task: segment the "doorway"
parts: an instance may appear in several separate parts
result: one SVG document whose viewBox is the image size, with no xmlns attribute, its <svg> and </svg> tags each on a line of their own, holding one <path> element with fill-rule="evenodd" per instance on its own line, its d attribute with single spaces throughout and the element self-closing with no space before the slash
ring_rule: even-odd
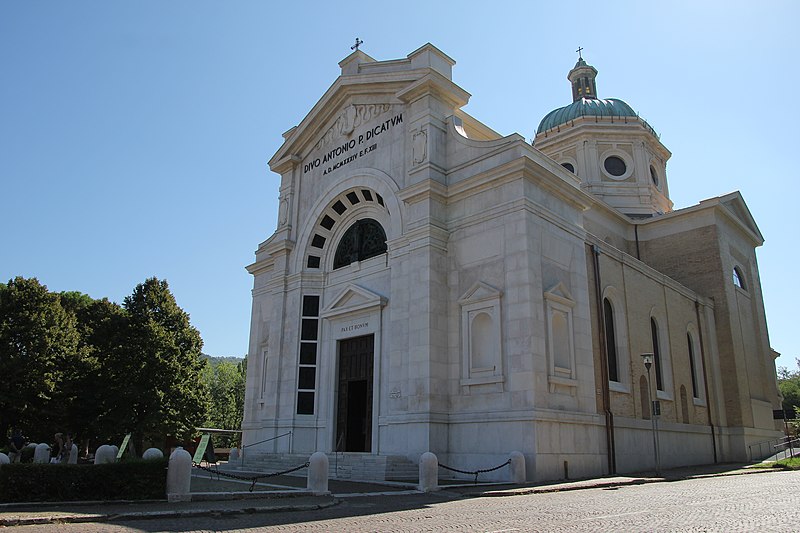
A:
<svg viewBox="0 0 800 533">
<path fill-rule="evenodd" d="M 372 414 L 373 380 L 374 335 L 339 340 L 339 356 L 337 394 L 336 440 L 335 446 L 336 451 L 355 452 L 371 452 Z"/>
</svg>

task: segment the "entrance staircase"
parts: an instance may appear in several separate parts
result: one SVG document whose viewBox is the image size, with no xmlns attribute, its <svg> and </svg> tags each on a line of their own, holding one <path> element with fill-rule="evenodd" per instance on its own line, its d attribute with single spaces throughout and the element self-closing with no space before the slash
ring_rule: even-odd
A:
<svg viewBox="0 0 800 533">
<path fill-rule="evenodd" d="M 330 479 L 369 481 L 389 481 L 418 482 L 418 465 L 411 461 L 406 456 L 388 455 L 375 455 L 367 453 L 340 452 L 335 454 L 328 453 Z M 229 463 L 228 468 L 234 467 L 238 470 L 243 470 L 270 473 L 287 470 L 301 465 L 309 460 L 310 454 L 272 454 L 252 452 L 248 452 L 242 463 Z M 295 475 L 307 475 L 307 470 L 300 470 Z"/>
</svg>

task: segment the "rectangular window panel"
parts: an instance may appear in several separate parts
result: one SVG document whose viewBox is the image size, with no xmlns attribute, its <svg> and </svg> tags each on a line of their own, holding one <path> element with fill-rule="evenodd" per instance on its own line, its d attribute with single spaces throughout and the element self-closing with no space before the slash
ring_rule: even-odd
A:
<svg viewBox="0 0 800 533">
<path fill-rule="evenodd" d="M 300 367 L 299 372 L 299 382 L 298 389 L 309 389 L 313 390 L 315 387 L 315 367 Z"/>
<path fill-rule="evenodd" d="M 325 244 L 326 238 L 318 234 L 315 234 L 310 245 L 317 248 L 323 248 Z"/>
<path fill-rule="evenodd" d="M 300 349 L 300 364 L 312 365 L 316 364 L 316 343 L 310 342 L 302 342 Z"/>
<path fill-rule="evenodd" d="M 317 317 L 319 313 L 319 296 L 304 296 L 303 303 L 302 316 L 307 317 Z"/>
<path fill-rule="evenodd" d="M 330 216 L 326 215 L 325 215 L 320 223 L 321 226 L 328 230 L 329 230 L 334 226 L 335 222 Z"/>
<path fill-rule="evenodd" d="M 318 319 L 302 319 L 301 334 L 301 340 L 313 341 L 317 340 L 317 329 Z"/>
<path fill-rule="evenodd" d="M 360 203 L 360 199 L 358 197 L 355 192 L 350 192 L 346 194 L 346 196 L 350 202 L 350 203 L 354 205 Z"/>
<path fill-rule="evenodd" d="M 306 392 L 302 391 L 298 392 L 297 401 L 297 414 L 303 414 L 314 415 L 314 392 Z"/>
</svg>

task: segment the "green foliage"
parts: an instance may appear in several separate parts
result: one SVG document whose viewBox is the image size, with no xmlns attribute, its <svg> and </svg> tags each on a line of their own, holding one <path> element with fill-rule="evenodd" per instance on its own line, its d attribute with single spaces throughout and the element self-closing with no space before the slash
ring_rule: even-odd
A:
<svg viewBox="0 0 800 533">
<path fill-rule="evenodd" d="M 55 431 L 72 432 L 83 442 L 120 442 L 124 433 L 133 432 L 137 452 L 141 453 L 144 438 L 157 442 L 169 435 L 186 439 L 207 419 L 208 395 L 206 383 L 200 377 L 207 364 L 201 357 L 202 340 L 198 331 L 190 324 L 188 315 L 177 304 L 166 282 L 152 278 L 137 286 L 122 306 L 104 299 L 96 300 L 80 292 L 51 293 L 35 279 L 17 278 L 0 286 L 0 436 L 3 442 L 13 424 L 22 428 L 25 435 L 37 442 L 51 442 Z"/>
<path fill-rule="evenodd" d="M 0 436 L 5 436 L 12 425 L 39 427 L 39 422 L 49 417 L 53 397 L 60 375 L 80 358 L 78 346 L 79 340 L 75 316 L 62 308 L 58 295 L 52 294 L 34 278 L 28 279 L 18 277 L 0 285 L 0 377 Z"/>
<path fill-rule="evenodd" d="M 96 500 L 121 500 L 164 499 L 166 492 L 167 459 L 147 461 L 140 460 L 96 465 L 12 464 L 0 467 L 0 501 L 9 502 Z"/>
<path fill-rule="evenodd" d="M 800 470 L 800 457 L 790 457 L 775 462 L 770 465 L 773 468 L 781 469 L 786 470 Z"/>
<path fill-rule="evenodd" d="M 243 417 L 245 383 L 246 379 L 246 359 L 235 359 L 236 363 L 229 361 L 230 358 L 220 358 L 216 362 L 212 358 L 212 364 L 206 368 L 203 374 L 203 380 L 207 385 L 210 395 L 208 414 L 205 424 L 210 428 L 240 430 Z M 230 447 L 237 444 L 239 440 L 239 434 L 215 434 L 213 439 L 216 447 Z"/>
<path fill-rule="evenodd" d="M 785 368 L 778 369 L 778 383 L 780 391 L 783 396 L 783 407 L 785 411 L 793 411 L 800 412 L 800 370 L 791 371 Z M 797 360 L 798 367 L 800 367 L 800 360 Z"/>
<path fill-rule="evenodd" d="M 150 278 L 135 288 L 133 294 L 125 298 L 123 306 L 127 313 L 127 329 L 124 344 L 109 355 L 109 381 L 120 397 L 114 419 L 125 421 L 132 432 L 139 452 L 143 438 L 155 439 L 168 434 L 183 438 L 191 438 L 194 429 L 205 421 L 209 395 L 200 377 L 206 363 L 201 358 L 202 340 L 198 331 L 190 325 L 189 316 L 178 306 L 165 281 Z"/>
</svg>

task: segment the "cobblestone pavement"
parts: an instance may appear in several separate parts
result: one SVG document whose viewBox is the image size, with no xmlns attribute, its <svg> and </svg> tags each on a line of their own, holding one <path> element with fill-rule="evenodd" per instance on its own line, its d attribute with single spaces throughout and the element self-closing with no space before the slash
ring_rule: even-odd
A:
<svg viewBox="0 0 800 533">
<path fill-rule="evenodd" d="M 406 531 L 534 532 L 659 531 L 722 531 L 787 532 L 800 530 L 800 471 L 718 477 L 617 487 L 501 497 L 464 498 L 447 491 L 426 495 L 377 496 L 347 499 L 337 506 L 314 511 L 174 519 L 146 520 L 123 523 L 93 523 L 14 527 L 22 533 L 37 531 L 67 533 L 77 532 L 244 531 L 341 531 L 345 532 Z"/>
</svg>

